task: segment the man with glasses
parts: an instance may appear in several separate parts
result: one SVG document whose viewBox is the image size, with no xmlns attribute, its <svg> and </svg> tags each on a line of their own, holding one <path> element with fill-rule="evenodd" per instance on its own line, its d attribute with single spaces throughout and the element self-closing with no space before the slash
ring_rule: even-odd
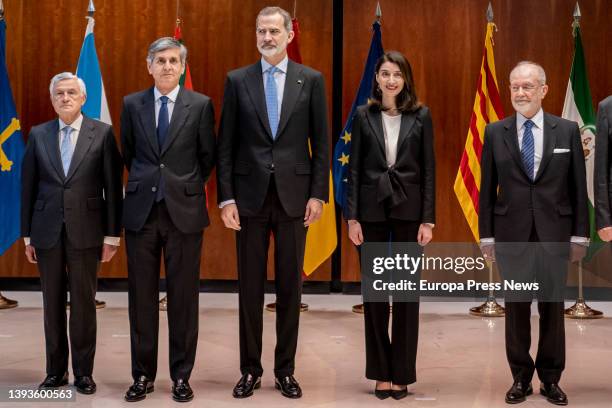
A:
<svg viewBox="0 0 612 408">
<path fill-rule="evenodd" d="M 86 98 L 85 83 L 73 73 L 65 72 L 52 77 L 50 87 L 51 101 L 58 118 L 31 128 L 22 164 L 21 231 L 25 241 L 25 252 L 28 262 L 37 263 L 40 274 L 44 308 L 44 325 L 46 348 L 47 376 L 39 388 L 55 388 L 68 384 L 69 343 L 72 356 L 72 366 L 76 391 L 85 394 L 93 394 L 97 388 L 92 376 L 96 343 L 96 314 L 95 297 L 99 262 L 108 262 L 118 250 L 122 199 L 121 160 L 111 126 L 82 115 L 81 110 Z M 69 323 L 69 342 L 66 324 L 66 288 L 68 282 L 70 287 L 71 309 Z"/>
<path fill-rule="evenodd" d="M 564 303 L 562 295 L 567 269 L 567 248 L 571 242 L 571 260 L 577 260 L 585 251 L 585 246 L 588 242 L 589 227 L 584 156 L 578 127 L 576 123 L 545 113 L 542 109 L 542 102 L 548 91 L 545 72 L 537 63 L 524 61 L 516 65 L 510 74 L 511 101 L 517 114 L 486 126 L 482 153 L 479 210 L 479 228 L 482 248 L 485 256 L 499 261 L 502 278 L 525 277 L 538 280 L 543 286 L 550 285 L 555 292 L 538 291 L 538 308 L 540 316 L 540 335 L 535 363 L 530 355 L 531 331 L 531 299 L 516 293 L 506 293 L 506 316 L 505 320 L 506 352 L 514 381 L 505 398 L 506 402 L 511 404 L 523 402 L 532 392 L 531 379 L 536 369 L 541 382 L 540 392 L 552 404 L 567 405 L 567 396 L 558 385 L 565 363 Z M 540 245 L 535 243 L 555 243 L 551 254 L 532 250 Z M 526 251 L 530 256 L 513 256 L 512 250 Z"/>
<path fill-rule="evenodd" d="M 264 285 L 266 280 L 268 246 L 271 232 L 275 240 L 276 330 L 275 368 L 276 386 L 286 398 L 300 398 L 303 392 L 294 377 L 300 309 L 302 272 L 307 227 L 321 216 L 323 201 L 328 201 L 328 145 L 327 112 L 323 77 L 320 72 L 288 60 L 286 48 L 294 36 L 290 14 L 278 7 L 265 7 L 256 18 L 256 43 L 262 58 L 256 63 L 228 73 L 226 82 L 218 148 L 217 188 L 222 220 L 226 227 L 236 230 L 239 288 L 240 366 L 242 376 L 232 392 L 235 398 L 247 398 L 260 386 L 263 320 Z"/>
</svg>

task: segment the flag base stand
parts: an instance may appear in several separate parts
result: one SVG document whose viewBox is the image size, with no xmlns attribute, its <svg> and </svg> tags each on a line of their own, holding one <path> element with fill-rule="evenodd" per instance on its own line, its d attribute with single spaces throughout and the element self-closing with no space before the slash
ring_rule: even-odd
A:
<svg viewBox="0 0 612 408">
<path fill-rule="evenodd" d="M 470 308 L 470 315 L 482 317 L 503 317 L 505 314 L 505 310 L 502 306 L 498 304 L 494 297 L 488 297 L 486 301 L 482 305 Z"/>
<path fill-rule="evenodd" d="M 364 313 L 364 305 L 362 304 L 357 304 L 352 307 L 352 311 L 355 313 L 362 314 Z"/>
<path fill-rule="evenodd" d="M 572 307 L 565 309 L 565 317 L 572 319 L 596 319 L 603 318 L 604 316 L 603 312 L 593 309 L 587 305 L 583 298 L 579 297 L 576 302 Z"/>
<path fill-rule="evenodd" d="M 102 309 L 106 307 L 106 302 L 95 299 L 95 303 L 96 309 Z M 70 306 L 70 301 L 68 301 L 65 308 L 70 309 L 71 305 Z"/>
<path fill-rule="evenodd" d="M 167 306 L 168 302 L 167 300 L 167 296 L 164 296 L 159 302 L 159 310 L 162 311 L 167 311 Z"/>
<path fill-rule="evenodd" d="M 276 312 L 276 303 L 270 303 L 265 306 L 265 309 L 270 312 Z M 305 303 L 300 303 L 300 312 L 305 312 L 309 310 L 309 305 Z"/>
<path fill-rule="evenodd" d="M 0 293 L 0 310 L 3 309 L 10 309 L 14 308 L 18 306 L 18 301 L 13 300 L 5 297 Z"/>
</svg>

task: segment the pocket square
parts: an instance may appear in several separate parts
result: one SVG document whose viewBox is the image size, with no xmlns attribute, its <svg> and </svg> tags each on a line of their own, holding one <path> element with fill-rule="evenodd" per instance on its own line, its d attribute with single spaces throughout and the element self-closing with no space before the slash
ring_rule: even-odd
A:
<svg viewBox="0 0 612 408">
<path fill-rule="evenodd" d="M 564 148 L 555 148 L 553 152 L 554 153 L 566 153 L 570 152 L 570 149 Z"/>
</svg>

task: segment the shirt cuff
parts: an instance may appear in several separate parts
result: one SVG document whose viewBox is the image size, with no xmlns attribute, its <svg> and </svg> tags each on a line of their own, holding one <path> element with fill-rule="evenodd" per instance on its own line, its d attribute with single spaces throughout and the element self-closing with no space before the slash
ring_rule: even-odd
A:
<svg viewBox="0 0 612 408">
<path fill-rule="evenodd" d="M 431 223 L 421 223 L 428 226 L 433 229 L 435 226 L 435 224 Z"/>
<path fill-rule="evenodd" d="M 30 245 L 30 237 L 24 237 L 23 240 L 24 238 L 24 243 L 26 246 Z"/>
<path fill-rule="evenodd" d="M 315 200 L 321 203 L 321 204 L 325 204 L 325 201 L 318 198 L 312 197 L 309 199 L 314 200 Z"/>
<path fill-rule="evenodd" d="M 237 202 L 233 199 L 229 199 L 229 200 L 222 201 L 219 205 L 220 210 L 221 209 L 227 205 L 230 204 L 234 204 Z"/>
<path fill-rule="evenodd" d="M 571 236 L 570 241 L 572 243 L 580 244 L 581 245 L 585 246 L 589 246 L 589 238 L 585 237 L 575 236 Z"/>
<path fill-rule="evenodd" d="M 494 244 L 495 242 L 495 238 L 491 237 L 486 237 L 488 238 L 481 238 L 480 241 L 480 245 L 487 245 Z"/>
<path fill-rule="evenodd" d="M 105 236 L 104 239 L 103 243 L 106 244 L 114 246 L 120 246 L 120 237 L 115 237 Z"/>
</svg>

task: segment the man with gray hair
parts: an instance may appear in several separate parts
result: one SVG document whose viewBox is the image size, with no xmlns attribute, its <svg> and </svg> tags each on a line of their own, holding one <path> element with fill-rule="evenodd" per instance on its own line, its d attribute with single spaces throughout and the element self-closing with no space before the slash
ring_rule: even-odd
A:
<svg viewBox="0 0 612 408">
<path fill-rule="evenodd" d="M 502 279 L 538 283 L 542 288 L 537 291 L 540 333 L 535 363 L 530 354 L 531 336 L 531 297 L 506 291 L 505 312 L 506 352 L 513 378 L 513 384 L 506 394 L 505 401 L 510 404 L 523 402 L 533 391 L 531 381 L 536 369 L 541 382 L 540 393 L 555 405 L 567 405 L 567 397 L 558 384 L 565 366 L 564 293 L 568 252 L 572 261 L 578 260 L 585 252 L 588 244 L 589 226 L 584 155 L 579 130 L 576 123 L 547 113 L 542 110 L 542 102 L 548 91 L 545 73 L 541 65 L 525 61 L 516 65 L 510 74 L 510 92 L 515 114 L 486 126 L 482 153 L 479 207 L 479 227 L 481 246 L 486 258 L 497 258 Z M 543 246 L 536 243 L 546 243 L 548 251 L 534 250 Z"/>
<path fill-rule="evenodd" d="M 122 200 L 121 159 L 111 126 L 85 116 L 80 111 L 86 99 L 85 83 L 73 73 L 65 72 L 53 77 L 49 88 L 52 106 L 59 117 L 31 129 L 22 165 L 21 233 L 25 241 L 25 254 L 28 261 L 38 266 L 44 303 L 44 323 L 46 347 L 47 376 L 39 388 L 55 388 L 68 384 L 69 344 L 66 323 L 66 285 L 70 283 L 71 310 L 69 324 L 69 334 L 74 382 L 77 391 L 84 394 L 93 394 L 97 388 L 92 376 L 96 343 L 96 317 L 95 296 L 99 261 L 108 262 L 118 250 Z"/>
<path fill-rule="evenodd" d="M 286 398 L 301 398 L 302 391 L 294 376 L 300 310 L 302 274 L 307 227 L 320 218 L 323 202 L 329 199 L 329 166 L 327 114 L 324 80 L 320 72 L 288 60 L 286 47 L 293 37 L 290 14 L 278 7 L 267 7 L 261 10 L 256 20 L 256 45 L 262 57 L 255 63 L 228 73 L 225 88 L 218 149 L 217 190 L 222 219 L 226 227 L 236 231 L 239 285 L 240 379 L 232 391 L 235 398 L 248 398 L 260 384 L 263 369 L 261 364 L 264 290 L 270 234 L 275 238 L 276 330 L 275 368 L 275 385 Z"/>
<path fill-rule="evenodd" d="M 179 402 L 190 401 L 194 396 L 188 381 L 194 365 L 198 335 L 200 263 L 204 228 L 210 224 L 206 207 L 205 184 L 214 166 L 215 142 L 213 104 L 207 96 L 182 88 L 178 83 L 185 69 L 187 50 L 176 38 L 164 37 L 153 42 L 149 47 L 146 60 L 148 70 L 154 81 L 153 87 L 125 97 L 121 117 L 122 152 L 128 173 L 123 212 L 128 263 L 129 309 L 131 336 L 131 355 L 133 384 L 125 394 L 125 400 L 130 402 L 142 400 L 152 391 L 157 369 L 159 310 L 158 306 L 160 263 L 163 254 L 167 286 L 168 308 L 170 374 L 172 381 L 172 398 Z"/>
</svg>

